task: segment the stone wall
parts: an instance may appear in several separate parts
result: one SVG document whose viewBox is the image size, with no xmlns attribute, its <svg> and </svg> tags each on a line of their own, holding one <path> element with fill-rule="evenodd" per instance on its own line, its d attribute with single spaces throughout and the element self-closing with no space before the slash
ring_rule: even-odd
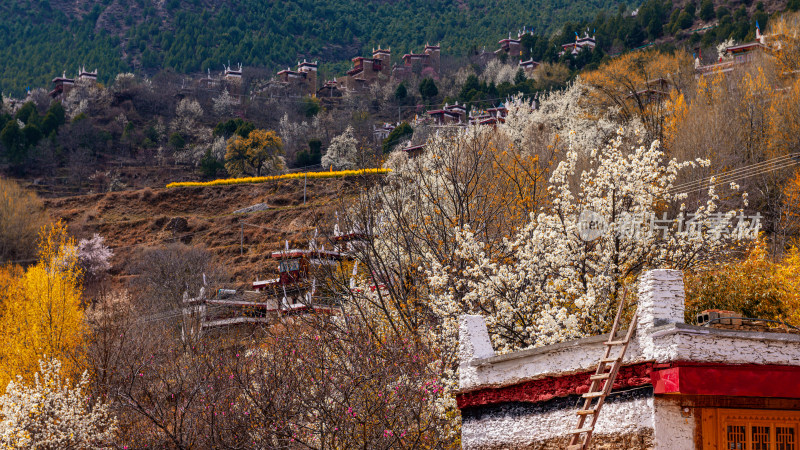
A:
<svg viewBox="0 0 800 450">
<path fill-rule="evenodd" d="M 688 408 L 684 411 L 677 396 L 657 396 L 654 400 L 653 416 L 654 420 L 654 437 L 657 450 L 685 450 L 695 448 L 695 429 L 696 423 L 693 410 Z"/>
<path fill-rule="evenodd" d="M 466 408 L 462 410 L 462 441 L 465 449 L 525 449 L 554 448 L 563 449 L 568 439 L 567 434 L 576 424 L 575 412 L 582 400 L 578 394 L 537 403 L 519 402 L 507 402 L 496 405 Z M 646 449 L 653 448 L 653 401 L 652 388 L 646 387 L 612 394 L 608 397 L 597 423 L 598 434 L 593 438 L 594 448 L 613 448 Z M 625 446 L 613 446 L 621 443 Z"/>
</svg>

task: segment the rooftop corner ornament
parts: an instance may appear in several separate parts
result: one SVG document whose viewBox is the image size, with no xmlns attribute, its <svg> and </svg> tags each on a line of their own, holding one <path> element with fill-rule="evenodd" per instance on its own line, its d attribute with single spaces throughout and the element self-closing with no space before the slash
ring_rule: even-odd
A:
<svg viewBox="0 0 800 450">
<path fill-rule="evenodd" d="M 610 227 L 614 227 L 614 233 L 617 237 L 630 239 L 656 237 L 667 238 L 670 233 L 681 234 L 691 237 L 699 236 L 705 233 L 717 239 L 727 237 L 738 240 L 757 238 L 761 227 L 762 214 L 747 215 L 742 211 L 730 211 L 726 213 L 716 212 L 701 215 L 693 213 L 685 214 L 681 213 L 675 218 L 668 218 L 666 212 L 659 217 L 652 212 L 635 214 L 627 213 L 621 214 L 618 220 L 610 223 L 605 216 L 591 210 L 583 210 L 578 218 L 577 229 L 580 239 L 587 242 L 593 241 L 606 233 Z"/>
</svg>

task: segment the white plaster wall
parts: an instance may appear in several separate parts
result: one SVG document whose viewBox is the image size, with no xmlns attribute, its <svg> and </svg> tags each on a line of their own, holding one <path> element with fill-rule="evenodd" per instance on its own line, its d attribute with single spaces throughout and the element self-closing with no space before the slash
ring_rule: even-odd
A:
<svg viewBox="0 0 800 450">
<path fill-rule="evenodd" d="M 800 335 L 713 329 L 683 324 L 684 300 L 682 279 L 679 271 L 667 270 L 656 270 L 645 273 L 640 283 L 637 329 L 624 359 L 625 364 L 647 361 L 666 363 L 677 361 L 688 361 L 739 364 L 771 364 L 800 365 Z M 465 316 L 472 318 L 462 323 L 462 355 L 460 370 L 460 389 L 469 390 L 492 386 L 505 386 L 548 376 L 561 375 L 594 370 L 603 353 L 606 336 L 597 336 L 509 354 L 494 356 L 483 319 L 478 322 L 479 316 Z"/>
<path fill-rule="evenodd" d="M 683 322 L 685 307 L 685 294 L 681 271 L 673 270 L 654 270 L 644 273 L 639 280 L 639 285 L 637 313 L 638 318 L 635 339 L 639 345 L 643 358 L 647 360 L 652 359 L 665 361 L 654 355 L 658 353 L 664 353 L 663 343 L 655 343 L 651 333 L 656 327 Z"/>
<path fill-rule="evenodd" d="M 479 358 L 489 358 L 495 355 L 484 317 L 477 315 L 461 315 L 459 319 L 459 386 L 475 386 L 479 381 L 477 378 L 475 366 L 470 365 L 472 361 Z"/>
<path fill-rule="evenodd" d="M 643 274 L 639 280 L 638 305 L 638 330 L 645 330 L 667 324 L 684 322 L 685 296 L 682 272 L 675 270 L 652 270 Z"/>
<path fill-rule="evenodd" d="M 661 363 L 664 363 L 676 360 L 676 355 L 681 354 L 679 349 L 682 345 L 683 336 L 675 333 L 667 333 L 657 336 L 652 336 L 649 330 L 642 333 L 637 332 L 636 338 L 643 358 Z M 646 336 L 642 335 L 647 332 Z"/>
<path fill-rule="evenodd" d="M 765 364 L 800 365 L 800 336 L 778 333 L 760 333 L 711 329 L 695 327 L 689 329 L 673 328 L 658 330 L 652 334 L 651 345 L 643 350 L 643 358 L 661 363 L 676 361 L 686 361 L 733 364 Z"/>
<path fill-rule="evenodd" d="M 462 360 L 470 360 L 476 358 L 488 358 L 495 355 L 484 318 L 479 315 L 463 315 L 459 317 L 459 358 Z"/>
<path fill-rule="evenodd" d="M 484 359 L 473 360 L 466 374 L 462 374 L 460 381 L 460 389 L 473 389 L 479 387 L 508 385 L 553 375 L 563 375 L 594 370 L 605 351 L 603 342 L 607 340 L 606 335 L 570 342 Z M 636 341 L 632 340 L 624 359 L 625 364 L 643 361 Z M 616 355 L 620 350 L 621 346 L 615 346 L 612 355 Z"/>
<path fill-rule="evenodd" d="M 467 420 L 462 425 L 462 441 L 465 449 L 486 447 L 523 446 L 546 440 L 565 436 L 576 427 L 578 419 L 576 414 L 577 408 L 556 410 L 544 413 L 513 417 L 490 417 L 479 420 Z M 615 403 L 609 403 L 603 406 L 594 431 L 598 434 L 621 434 L 634 433 L 643 429 L 653 429 L 654 398 L 650 397 Z"/>
<path fill-rule="evenodd" d="M 800 336 L 780 333 L 760 333 L 714 329 L 682 325 L 673 325 L 655 329 L 653 333 L 648 331 L 648 339 L 633 339 L 624 359 L 625 364 L 647 361 L 662 363 L 681 361 L 739 364 L 765 364 L 800 365 Z M 467 390 L 488 386 L 504 386 L 548 376 L 568 374 L 593 370 L 604 352 L 603 337 L 596 337 L 541 348 L 488 358 L 471 360 L 467 365 L 462 362 L 460 389 Z"/>
<path fill-rule="evenodd" d="M 695 428 L 695 419 L 690 409 L 690 414 L 686 417 L 682 416 L 680 405 L 675 401 L 671 399 L 655 398 L 653 406 L 654 416 L 654 440 L 657 450 L 686 450 L 695 448 L 694 438 Z"/>
</svg>

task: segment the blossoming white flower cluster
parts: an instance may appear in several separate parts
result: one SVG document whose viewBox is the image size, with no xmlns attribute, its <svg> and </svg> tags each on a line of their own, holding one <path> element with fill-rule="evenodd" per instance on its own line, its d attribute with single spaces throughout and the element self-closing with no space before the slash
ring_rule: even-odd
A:
<svg viewBox="0 0 800 450">
<path fill-rule="evenodd" d="M 666 161 L 657 141 L 648 146 L 623 150 L 623 129 L 608 146 L 590 153 L 588 168 L 578 173 L 579 155 L 573 146 L 552 174 L 550 181 L 550 205 L 535 216 L 511 238 L 504 240 L 502 257 L 489 257 L 484 248 L 485 244 L 469 226 L 457 230 L 457 255 L 471 264 L 461 269 L 441 265 L 435 257 L 429 259 L 432 263 L 426 273 L 432 290 L 431 307 L 445 324 L 444 333 L 449 341 L 457 338 L 457 316 L 461 314 L 480 314 L 485 316 L 495 345 L 501 352 L 543 345 L 600 332 L 607 326 L 614 308 L 612 303 L 625 279 L 648 267 L 685 266 L 700 254 L 715 250 L 725 243 L 725 234 L 719 231 L 730 226 L 735 211 L 723 215 L 715 214 L 718 197 L 712 190 L 708 202 L 694 212 L 693 220 L 706 224 L 699 232 L 641 233 L 631 236 L 618 232 L 619 218 L 629 216 L 653 216 L 668 202 L 682 197 L 670 193 L 678 170 L 694 163 L 679 163 L 674 160 Z M 579 217 L 584 210 L 607 218 L 609 225 L 598 238 L 588 242 L 581 239 Z M 706 221 L 714 213 L 714 221 Z"/>
<path fill-rule="evenodd" d="M 354 131 L 352 127 L 348 126 L 346 130 L 340 135 L 333 138 L 326 152 L 322 157 L 321 164 L 323 168 L 333 167 L 336 170 L 348 170 L 358 168 L 358 142 L 354 135 Z"/>
<path fill-rule="evenodd" d="M 89 239 L 83 239 L 78 243 L 77 250 L 77 257 L 80 265 L 84 271 L 84 275 L 92 279 L 98 279 L 103 276 L 105 272 L 111 268 L 111 259 L 113 255 L 113 251 L 104 244 L 104 238 L 96 233 Z"/>
<path fill-rule="evenodd" d="M 62 101 L 67 117 L 71 120 L 83 113 L 89 114 L 93 111 L 99 111 L 109 107 L 111 103 L 112 99 L 110 91 L 94 83 L 78 80 Z"/>
<path fill-rule="evenodd" d="M 33 386 L 26 386 L 21 377 L 9 383 L 5 394 L 0 397 L 0 447 L 14 449 L 47 448 L 110 448 L 117 426 L 116 418 L 111 415 L 107 406 L 99 403 L 89 407 L 84 391 L 89 383 L 88 373 L 84 372 L 80 381 L 74 387 L 61 374 L 61 363 L 56 359 L 40 361 L 40 371 L 35 376 Z"/>
<path fill-rule="evenodd" d="M 238 98 L 230 94 L 226 88 L 222 93 L 213 99 L 213 109 L 216 114 L 220 116 L 228 116 L 232 115 L 234 110 L 240 103 Z"/>
<path fill-rule="evenodd" d="M 280 119 L 278 129 L 279 135 L 283 143 L 285 153 L 290 156 L 294 156 L 298 153 L 308 148 L 309 139 L 315 138 L 321 135 L 319 115 L 314 117 L 308 121 L 291 120 L 287 113 Z"/>
<path fill-rule="evenodd" d="M 613 136 L 617 128 L 616 124 L 603 115 L 586 110 L 581 100 L 588 88 L 579 78 L 566 89 L 549 93 L 542 99 L 537 108 L 532 108 L 532 102 L 520 96 L 515 97 L 506 103 L 507 115 L 505 123 L 499 126 L 510 138 L 516 148 L 525 151 L 526 147 L 533 139 L 539 127 L 546 127 L 553 135 L 554 143 L 561 142 L 572 145 L 576 151 L 587 151 Z"/>
<path fill-rule="evenodd" d="M 732 37 L 727 39 L 716 46 L 718 60 L 723 61 L 727 61 L 732 59 L 732 57 L 726 50 L 727 48 L 736 45 L 735 41 Z"/>
<path fill-rule="evenodd" d="M 514 80 L 519 68 L 516 64 L 510 64 L 501 62 L 499 59 L 493 59 L 487 66 L 481 75 L 480 80 L 489 83 L 494 83 L 498 85 L 504 82 L 510 83 L 514 83 Z"/>
<path fill-rule="evenodd" d="M 686 267 L 703 254 L 720 249 L 731 236 L 725 232 L 736 212 L 721 214 L 717 210 L 718 195 L 711 189 L 707 203 L 689 212 L 673 186 L 680 169 L 709 163 L 705 161 L 679 162 L 667 159 L 656 141 L 646 146 L 635 122 L 624 129 L 612 121 L 585 110 L 578 100 L 585 88 L 579 80 L 566 91 L 546 96 L 537 110 L 519 97 L 506 104 L 509 112 L 506 122 L 498 127 L 470 127 L 454 134 L 439 133 L 429 139 L 422 154 L 412 158 L 398 152 L 386 163 L 394 170 L 381 185 L 364 195 L 374 229 L 370 258 L 381 262 L 370 267 L 371 275 L 357 280 L 353 301 L 363 313 L 365 304 L 388 321 L 402 323 L 402 313 L 388 306 L 392 292 L 375 289 L 375 274 L 396 288 L 413 278 L 413 306 L 424 315 L 422 331 L 441 359 L 442 390 L 432 404 L 442 417 L 458 417 L 451 393 L 457 388 L 456 363 L 459 314 L 478 314 L 485 317 L 495 349 L 502 353 L 605 332 L 624 284 L 649 267 Z M 508 195 L 496 192 L 504 186 L 497 178 L 519 181 L 504 171 L 520 168 L 549 171 L 549 181 L 542 177 L 547 193 Z M 610 224 L 589 240 L 581 236 L 581 214 L 588 211 Z M 644 223 L 632 234 L 620 228 L 627 217 L 662 217 L 668 211 L 674 222 Z M 533 205 L 528 209 L 504 209 L 498 205 L 510 200 Z M 686 218 L 699 225 L 691 233 L 678 229 Z M 527 157 L 542 164 L 538 166 L 522 166 Z M 409 299 L 393 298 L 399 304 Z"/>
<path fill-rule="evenodd" d="M 200 127 L 198 124 L 204 113 L 202 108 L 197 100 L 185 98 L 179 102 L 176 108 L 176 113 L 171 125 L 174 131 L 181 134 L 185 137 L 199 135 L 201 132 Z"/>
</svg>

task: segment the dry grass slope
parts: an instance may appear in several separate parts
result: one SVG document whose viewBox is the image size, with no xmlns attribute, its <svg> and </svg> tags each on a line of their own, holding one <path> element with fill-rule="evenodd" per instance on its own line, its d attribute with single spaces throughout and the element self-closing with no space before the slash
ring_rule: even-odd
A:
<svg viewBox="0 0 800 450">
<path fill-rule="evenodd" d="M 277 267 L 268 257 L 271 251 L 282 248 L 286 239 L 294 247 L 306 247 L 315 227 L 319 227 L 320 236 L 332 232 L 335 211 L 344 209 L 348 199 L 360 187 L 373 181 L 375 177 L 308 178 L 307 203 L 303 205 L 303 179 L 275 179 L 257 184 L 242 184 L 188 187 L 180 189 L 147 189 L 44 200 L 45 205 L 53 219 L 64 219 L 70 231 L 80 239 L 98 232 L 114 250 L 111 273 L 119 283 L 126 279 L 127 265 L 140 249 L 177 242 L 205 246 L 217 256 L 217 262 L 228 270 L 234 282 L 243 285 L 255 279 L 273 278 Z M 258 203 L 267 203 L 270 209 L 247 214 L 233 214 L 238 210 Z M 244 235 L 243 255 L 240 243 L 240 229 Z M 240 221 L 250 225 L 240 227 Z"/>
</svg>

